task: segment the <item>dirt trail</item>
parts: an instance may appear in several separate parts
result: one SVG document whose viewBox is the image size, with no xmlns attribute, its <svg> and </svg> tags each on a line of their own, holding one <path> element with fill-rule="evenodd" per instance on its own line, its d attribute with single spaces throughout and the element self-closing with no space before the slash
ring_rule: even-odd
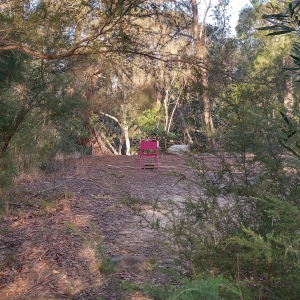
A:
<svg viewBox="0 0 300 300">
<path fill-rule="evenodd" d="M 185 164 L 185 156 L 164 155 L 160 156 L 161 170 L 138 170 L 138 156 L 128 156 L 87 157 L 65 162 L 54 172 L 49 173 L 42 178 L 24 178 L 18 181 L 18 188 L 21 192 L 15 195 L 15 199 L 10 205 L 9 211 L 0 224 L 0 300 L 83 299 L 121 299 L 122 290 L 119 281 L 126 281 L 140 283 L 147 279 L 163 282 L 164 278 L 155 276 L 149 267 L 152 263 L 165 264 L 169 261 L 168 250 L 163 248 L 160 235 L 141 226 L 139 218 L 135 216 L 129 208 L 122 204 L 120 200 L 130 197 L 148 200 L 158 198 L 163 199 L 186 196 L 185 186 L 180 180 L 180 174 L 188 175 L 191 171 Z M 109 273 L 108 267 L 100 256 L 109 257 L 114 266 L 114 273 Z M 137 295 L 128 295 L 125 299 L 147 299 Z"/>
</svg>

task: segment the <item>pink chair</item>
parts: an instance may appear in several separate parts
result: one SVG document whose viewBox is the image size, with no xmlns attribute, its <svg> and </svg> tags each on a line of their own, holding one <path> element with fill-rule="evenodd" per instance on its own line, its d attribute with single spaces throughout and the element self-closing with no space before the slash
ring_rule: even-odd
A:
<svg viewBox="0 0 300 300">
<path fill-rule="evenodd" d="M 139 168 L 141 171 L 142 167 L 142 159 L 145 158 L 153 157 L 154 159 L 154 163 L 159 171 L 159 143 L 157 140 L 151 139 L 148 140 L 141 140 L 139 150 Z"/>
</svg>

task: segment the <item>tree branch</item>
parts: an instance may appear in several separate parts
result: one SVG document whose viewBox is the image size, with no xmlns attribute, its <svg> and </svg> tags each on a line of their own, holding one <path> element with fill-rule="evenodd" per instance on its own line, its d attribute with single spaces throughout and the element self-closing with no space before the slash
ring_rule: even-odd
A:
<svg viewBox="0 0 300 300">
<path fill-rule="evenodd" d="M 102 115 L 103 115 L 110 118 L 115 121 L 116 121 L 119 126 L 121 127 L 119 120 L 115 117 L 111 115 L 100 111 L 99 113 Z"/>
</svg>

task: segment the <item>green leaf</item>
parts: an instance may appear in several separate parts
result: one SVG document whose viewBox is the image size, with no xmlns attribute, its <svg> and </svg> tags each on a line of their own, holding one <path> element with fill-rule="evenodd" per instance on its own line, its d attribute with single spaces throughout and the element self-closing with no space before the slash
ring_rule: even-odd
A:
<svg viewBox="0 0 300 300">
<path fill-rule="evenodd" d="M 288 162 L 288 163 L 290 166 L 297 167 L 297 168 L 300 167 L 300 160 L 298 159 L 294 159 Z"/>
<path fill-rule="evenodd" d="M 280 35 L 283 34 L 289 33 L 292 31 L 282 31 L 278 32 L 273 32 L 266 35 L 268 36 Z"/>
<path fill-rule="evenodd" d="M 279 13 L 279 14 L 263 15 L 262 16 L 263 19 L 271 19 L 269 18 L 273 19 L 277 19 L 288 18 L 288 15 Z"/>
<path fill-rule="evenodd" d="M 291 153 L 295 155 L 295 156 L 300 158 L 300 155 L 293 149 L 289 146 L 286 145 L 283 141 L 279 139 L 279 142 L 281 146 L 282 146 Z"/>
<path fill-rule="evenodd" d="M 295 55 L 290 55 L 295 61 L 299 62 L 300 61 L 300 57 L 294 56 Z"/>
<path fill-rule="evenodd" d="M 290 6 L 290 4 L 293 10 L 294 10 L 298 7 L 300 6 L 300 1 L 298 0 L 297 0 L 293 1 L 293 2 L 289 4 L 289 8 Z"/>
<path fill-rule="evenodd" d="M 280 113 L 286 123 L 289 124 L 290 123 L 288 117 L 287 118 L 286 114 L 284 114 L 281 110 Z"/>
<path fill-rule="evenodd" d="M 282 26 L 275 25 L 273 26 L 268 26 L 256 28 L 256 30 L 274 30 L 282 28 Z"/>
</svg>

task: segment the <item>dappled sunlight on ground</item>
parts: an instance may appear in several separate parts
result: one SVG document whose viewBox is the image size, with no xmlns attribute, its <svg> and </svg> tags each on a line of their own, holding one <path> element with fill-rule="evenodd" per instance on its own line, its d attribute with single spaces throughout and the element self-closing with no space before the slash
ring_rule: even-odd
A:
<svg viewBox="0 0 300 300">
<path fill-rule="evenodd" d="M 83 227 L 83 228 L 90 225 L 93 219 L 94 218 L 90 215 L 82 215 L 76 214 L 70 218 L 70 222 L 73 226 L 78 227 Z"/>
</svg>

